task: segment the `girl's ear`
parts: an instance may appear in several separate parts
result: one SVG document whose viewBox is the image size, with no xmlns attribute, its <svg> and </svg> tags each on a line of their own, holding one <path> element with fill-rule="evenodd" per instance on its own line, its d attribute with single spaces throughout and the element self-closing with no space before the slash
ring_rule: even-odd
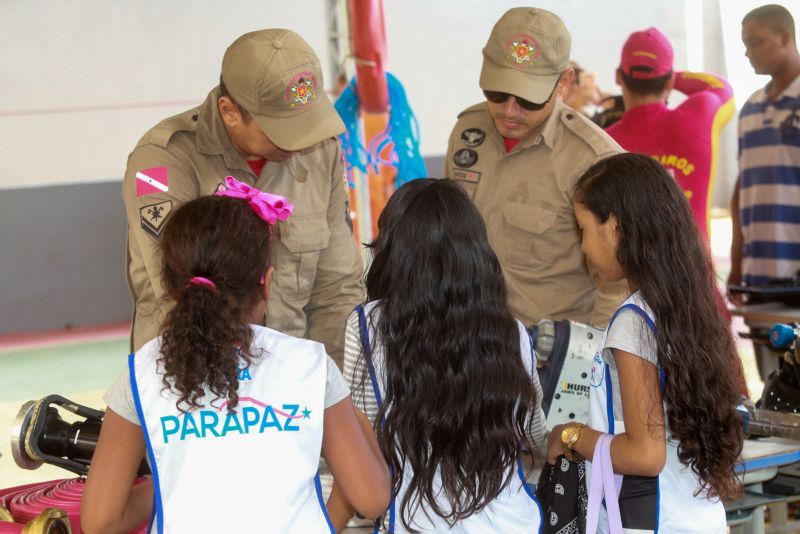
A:
<svg viewBox="0 0 800 534">
<path fill-rule="evenodd" d="M 619 237 L 618 224 L 618 219 L 614 214 L 610 214 L 607 220 L 603 225 L 608 233 L 608 237 L 613 240 L 614 244 L 618 244 Z"/>
<path fill-rule="evenodd" d="M 270 265 L 266 271 L 264 275 L 263 294 L 265 302 L 269 299 L 270 291 L 271 284 L 270 283 L 273 272 L 273 266 Z"/>
</svg>

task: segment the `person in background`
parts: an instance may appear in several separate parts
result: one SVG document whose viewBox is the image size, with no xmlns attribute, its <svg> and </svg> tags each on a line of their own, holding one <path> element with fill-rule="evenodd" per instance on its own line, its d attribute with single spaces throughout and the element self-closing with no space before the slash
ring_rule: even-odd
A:
<svg viewBox="0 0 800 534">
<path fill-rule="evenodd" d="M 205 532 L 253 532 L 256 524 L 271 532 L 330 532 L 317 469 L 320 455 L 324 456 L 342 492 L 358 511 L 371 518 L 382 514 L 389 502 L 389 473 L 367 419 L 354 410 L 347 384 L 322 344 L 258 326 L 270 299 L 272 225 L 289 217 L 293 206 L 282 197 L 264 193 L 228 176 L 223 192 L 189 201 L 174 212 L 161 237 L 164 290 L 174 303 L 161 326 L 160 335 L 129 357 L 129 365 L 104 397 L 108 405 L 83 496 L 81 519 L 84 532 L 106 534 L 128 532 L 151 516 L 151 532 L 168 533 Z M 145 453 L 153 476 L 148 482 L 131 488 Z"/>
<path fill-rule="evenodd" d="M 770 75 L 770 82 L 750 96 L 740 112 L 739 131 L 739 173 L 732 201 L 733 237 L 731 252 L 731 271 L 728 282 L 735 285 L 763 286 L 776 279 L 790 279 L 796 276 L 800 267 L 800 195 L 800 55 L 796 46 L 794 21 L 788 9 L 772 4 L 753 9 L 742 20 L 742 36 L 747 55 L 756 74 Z"/>
<path fill-rule="evenodd" d="M 734 114 L 733 91 L 727 81 L 713 74 L 673 70 L 673 48 L 666 36 L 653 27 L 632 33 L 624 44 L 616 79 L 622 90 L 625 108 L 623 117 L 606 130 L 625 150 L 652 156 L 663 165 L 676 180 L 688 198 L 698 227 L 705 239 L 709 238 L 709 207 L 716 173 L 720 130 Z M 670 109 L 666 101 L 674 88 L 688 96 L 679 106 Z"/>
<path fill-rule="evenodd" d="M 490 243 L 503 267 L 512 312 L 528 326 L 544 318 L 565 319 L 603 326 L 624 297 L 625 284 L 607 284 L 599 279 L 582 252 L 571 201 L 574 185 L 581 174 L 597 160 L 620 151 L 620 147 L 591 121 L 562 102 L 562 96 L 573 83 L 574 72 L 569 66 L 571 37 L 562 20 L 556 15 L 543 9 L 521 7 L 508 10 L 496 23 L 483 50 L 483 62 L 479 83 L 487 100 L 462 111 L 450 136 L 445 164 L 445 175 L 462 185 L 484 218 Z"/>
<path fill-rule="evenodd" d="M 257 321 L 279 331 L 324 343 L 329 354 L 340 364 L 345 317 L 363 300 L 362 263 L 360 250 L 352 235 L 342 153 L 336 136 L 345 129 L 323 88 L 322 68 L 314 51 L 299 35 L 287 29 L 266 29 L 241 35 L 224 53 L 219 86 L 211 90 L 204 104 L 161 122 L 144 135 L 130 155 L 123 183 L 123 192 L 128 224 L 127 276 L 135 307 L 131 344 L 134 351 L 156 336 L 167 310 L 160 270 L 160 237 L 173 212 L 184 203 L 224 187 L 223 181 L 228 174 L 247 184 L 281 194 L 295 204 L 295 215 L 291 220 L 279 223 L 272 242 L 275 274 L 266 317 Z"/>
<path fill-rule="evenodd" d="M 749 12 L 742 21 L 742 37 L 748 58 L 756 74 L 769 75 L 770 79 L 766 86 L 752 94 L 740 111 L 739 128 L 739 171 L 731 205 L 732 228 L 731 269 L 728 279 L 729 287 L 741 286 L 760 287 L 778 283 L 796 286 L 800 267 L 800 140 L 800 57 L 796 44 L 794 20 L 788 10 L 780 5 L 771 4 L 759 7 Z M 754 344 L 758 368 L 763 381 L 778 367 L 780 357 L 763 344 Z M 739 306 L 743 303 L 742 293 L 730 292 L 731 300 Z M 767 335 L 758 325 L 749 324 L 752 333 L 757 336 Z"/>
<path fill-rule="evenodd" d="M 344 375 L 353 389 L 354 401 L 374 425 L 381 449 L 393 472 L 393 500 L 382 524 L 387 532 L 537 533 L 542 520 L 539 505 L 526 487 L 521 460 L 521 447 L 544 453 L 545 422 L 535 356 L 528 331 L 509 311 L 501 268 L 489 245 L 482 218 L 463 190 L 454 181 L 427 178 L 406 183 L 393 194 L 378 220 L 379 234 L 371 246 L 374 255 L 366 281 L 368 302 L 349 317 L 346 330 Z M 336 481 L 328 507 L 338 530 L 352 514 Z"/>
<path fill-rule="evenodd" d="M 660 164 L 647 155 L 627 153 L 612 156 L 595 164 L 579 179 L 573 202 L 582 234 L 582 248 L 605 280 L 626 280 L 631 294 L 615 313 L 594 356 L 590 381 L 590 414 L 588 427 L 576 422 L 556 426 L 550 431 L 548 459 L 551 465 L 561 453 L 573 460 L 582 457 L 591 461 L 601 434 L 612 434 L 610 453 L 614 474 L 623 475 L 618 500 L 625 532 L 676 534 L 724 534 L 727 530 L 723 500 L 738 497 L 742 486 L 736 470 L 743 444 L 743 426 L 735 408 L 739 399 L 737 376 L 729 369 L 738 356 L 727 321 L 719 307 L 710 255 L 681 189 Z M 603 475 L 587 466 L 587 487 L 593 477 Z M 603 527 L 605 510 L 602 506 L 600 523 Z"/>
</svg>

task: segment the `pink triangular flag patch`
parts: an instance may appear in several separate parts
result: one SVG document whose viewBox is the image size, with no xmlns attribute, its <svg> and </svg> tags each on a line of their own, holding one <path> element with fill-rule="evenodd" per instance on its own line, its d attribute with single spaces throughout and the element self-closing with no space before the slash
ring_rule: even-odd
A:
<svg viewBox="0 0 800 534">
<path fill-rule="evenodd" d="M 162 193 L 168 191 L 168 168 L 165 166 L 140 170 L 136 172 L 136 189 L 137 197 L 155 193 Z"/>
</svg>

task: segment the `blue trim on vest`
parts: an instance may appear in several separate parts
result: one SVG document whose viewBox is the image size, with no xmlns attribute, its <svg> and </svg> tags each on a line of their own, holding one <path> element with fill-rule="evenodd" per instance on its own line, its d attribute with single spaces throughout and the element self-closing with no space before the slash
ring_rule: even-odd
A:
<svg viewBox="0 0 800 534">
<path fill-rule="evenodd" d="M 615 435 L 615 425 L 613 401 L 613 383 L 611 379 L 610 366 L 606 362 L 604 371 L 606 380 L 606 396 L 607 408 L 608 430 L 608 434 Z"/>
<path fill-rule="evenodd" d="M 359 321 L 359 328 L 360 338 L 365 358 L 368 368 L 369 375 L 378 410 L 380 410 L 383 403 L 372 359 L 372 353 L 367 323 L 364 309 L 362 305 L 358 305 L 356 309 Z M 394 533 L 395 515 L 395 494 L 392 494 L 389 509 L 389 518 L 388 533 Z M 378 534 L 380 529 L 380 517 L 376 521 L 373 534 Z M 385 424 L 385 418 L 381 417 L 381 425 Z M 393 472 L 390 467 L 390 476 L 393 476 Z"/>
<path fill-rule="evenodd" d="M 656 332 L 656 325 L 650 316 L 640 307 L 632 303 L 628 303 L 618 308 L 612 317 L 609 323 L 608 330 L 610 331 L 612 324 L 617 317 L 623 310 L 628 309 L 636 313 L 642 317 L 655 336 Z M 614 434 L 613 388 L 613 384 L 611 381 L 610 367 L 606 362 L 605 367 L 605 373 L 608 380 L 607 389 L 607 411 L 609 423 L 609 434 Z M 666 382 L 666 376 L 662 367 L 658 366 L 659 382 L 659 388 L 664 393 Z"/>
<path fill-rule="evenodd" d="M 657 478 L 657 488 L 656 511 L 656 522 L 655 520 L 656 526 L 653 534 L 658 534 L 659 530 L 660 522 L 660 499 L 661 495 L 660 488 L 660 475 L 655 478 Z"/>
<path fill-rule="evenodd" d="M 131 353 L 128 357 L 130 383 L 137 414 L 139 418 L 146 443 L 146 448 L 152 473 L 154 488 L 154 504 L 157 527 L 158 534 L 163 534 L 163 517 L 164 513 L 160 485 L 160 480 L 152 446 L 144 415 L 140 397 L 134 368 L 135 354 Z M 151 522 L 148 531 L 153 526 Z"/>
<path fill-rule="evenodd" d="M 320 505 L 321 510 L 324 516 L 330 530 L 331 534 L 335 534 L 335 530 L 329 517 L 322 493 L 319 471 L 315 474 L 314 483 L 317 497 Z"/>
</svg>

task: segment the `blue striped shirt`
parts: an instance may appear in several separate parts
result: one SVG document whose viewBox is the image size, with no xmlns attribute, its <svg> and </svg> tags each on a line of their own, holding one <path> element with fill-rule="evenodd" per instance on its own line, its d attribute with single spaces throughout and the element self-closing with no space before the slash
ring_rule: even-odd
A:
<svg viewBox="0 0 800 534">
<path fill-rule="evenodd" d="M 749 285 L 763 285 L 771 279 L 793 277 L 800 269 L 800 76 L 798 76 L 776 100 L 768 100 L 766 88 L 756 91 L 748 100 L 740 112 L 739 131 L 739 198 L 740 220 L 743 237 L 742 265 L 743 281 Z"/>
</svg>

